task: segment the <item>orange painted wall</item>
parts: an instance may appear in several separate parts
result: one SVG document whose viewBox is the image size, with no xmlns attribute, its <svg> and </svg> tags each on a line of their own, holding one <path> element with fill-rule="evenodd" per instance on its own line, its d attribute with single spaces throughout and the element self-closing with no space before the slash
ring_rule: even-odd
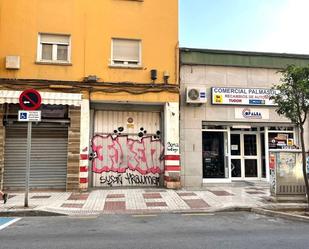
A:
<svg viewBox="0 0 309 249">
<path fill-rule="evenodd" d="M 103 82 L 127 82 L 150 83 L 150 69 L 158 69 L 158 83 L 163 82 L 163 72 L 167 70 L 170 74 L 169 83 L 177 83 L 178 29 L 178 0 L 147 0 L 141 1 L 125 0 L 7 0 L 0 0 L 0 78 L 35 79 L 65 80 L 82 81 L 86 75 L 97 75 Z M 41 65 L 36 63 L 38 36 L 38 32 L 71 34 L 72 44 L 72 65 L 68 66 L 58 65 Z M 119 69 L 109 67 L 111 54 L 111 37 L 142 39 L 142 69 Z M 21 55 L 21 70 L 5 70 L 4 59 L 6 55 Z"/>
</svg>

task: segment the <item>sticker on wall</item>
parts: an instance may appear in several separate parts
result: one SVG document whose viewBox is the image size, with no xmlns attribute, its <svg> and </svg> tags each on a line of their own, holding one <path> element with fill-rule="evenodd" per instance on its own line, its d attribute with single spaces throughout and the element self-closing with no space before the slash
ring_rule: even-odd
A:
<svg viewBox="0 0 309 249">
<path fill-rule="evenodd" d="M 129 117 L 127 120 L 127 128 L 130 129 L 134 129 L 134 121 L 132 117 Z"/>
<path fill-rule="evenodd" d="M 269 168 L 270 170 L 274 170 L 275 168 L 276 162 L 276 158 L 274 154 L 271 154 L 269 160 Z"/>
</svg>

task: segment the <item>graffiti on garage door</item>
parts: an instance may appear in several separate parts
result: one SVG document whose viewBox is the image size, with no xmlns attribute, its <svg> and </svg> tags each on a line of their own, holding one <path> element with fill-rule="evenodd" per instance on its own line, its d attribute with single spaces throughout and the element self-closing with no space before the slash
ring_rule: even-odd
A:
<svg viewBox="0 0 309 249">
<path fill-rule="evenodd" d="M 160 174 L 162 174 L 164 170 L 164 164 L 163 160 L 164 152 L 164 148 L 158 136 L 145 136 L 136 138 L 131 138 L 127 135 L 110 135 L 95 135 L 92 140 L 92 149 L 93 153 L 92 164 L 92 170 L 96 176 L 95 185 L 110 186 L 147 185 L 151 185 L 158 186 Z"/>
</svg>

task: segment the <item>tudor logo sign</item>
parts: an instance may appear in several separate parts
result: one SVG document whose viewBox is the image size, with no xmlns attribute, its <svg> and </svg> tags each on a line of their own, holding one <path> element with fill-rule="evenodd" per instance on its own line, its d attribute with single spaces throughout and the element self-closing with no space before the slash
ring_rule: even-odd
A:
<svg viewBox="0 0 309 249">
<path fill-rule="evenodd" d="M 252 110 L 248 108 L 244 108 L 246 109 L 243 109 L 242 114 L 244 118 L 249 119 L 262 119 L 262 115 L 261 112 L 257 111 L 250 111 Z"/>
</svg>

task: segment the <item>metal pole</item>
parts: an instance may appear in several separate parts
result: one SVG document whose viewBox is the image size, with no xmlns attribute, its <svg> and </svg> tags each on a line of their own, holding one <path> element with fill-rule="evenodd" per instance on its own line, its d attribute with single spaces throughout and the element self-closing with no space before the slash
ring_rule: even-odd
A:
<svg viewBox="0 0 309 249">
<path fill-rule="evenodd" d="M 29 187 L 30 175 L 30 171 L 31 153 L 31 146 L 32 126 L 32 122 L 30 121 L 28 122 L 27 139 L 27 149 L 26 166 L 26 179 L 25 194 L 24 207 L 28 207 L 28 199 Z"/>
</svg>

